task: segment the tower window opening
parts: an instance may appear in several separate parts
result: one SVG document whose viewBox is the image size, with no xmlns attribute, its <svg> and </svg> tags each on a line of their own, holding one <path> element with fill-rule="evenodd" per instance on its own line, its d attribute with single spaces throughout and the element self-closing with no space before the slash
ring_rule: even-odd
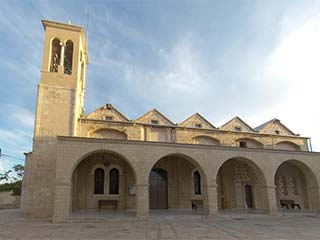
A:
<svg viewBox="0 0 320 240">
<path fill-rule="evenodd" d="M 54 38 L 51 44 L 51 57 L 50 72 L 58 72 L 58 68 L 60 61 L 61 50 L 60 41 L 58 38 Z"/>
<path fill-rule="evenodd" d="M 72 70 L 73 54 L 73 42 L 70 40 L 69 39 L 66 43 L 65 53 L 64 60 L 64 73 L 70 75 L 72 74 Z"/>
<path fill-rule="evenodd" d="M 280 131 L 279 130 L 275 130 L 275 134 L 279 135 L 280 133 Z"/>
</svg>

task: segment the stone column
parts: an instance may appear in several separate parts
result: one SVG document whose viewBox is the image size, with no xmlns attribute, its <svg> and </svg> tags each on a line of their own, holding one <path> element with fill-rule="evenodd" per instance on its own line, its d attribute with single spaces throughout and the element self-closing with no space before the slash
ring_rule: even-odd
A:
<svg viewBox="0 0 320 240">
<path fill-rule="evenodd" d="M 217 215 L 218 215 L 218 202 L 217 185 L 207 185 L 207 210 L 208 218 L 211 218 Z"/>
<path fill-rule="evenodd" d="M 149 216 L 149 185 L 147 184 L 137 184 L 136 187 L 136 206 L 137 210 L 136 215 L 139 221 L 147 221 Z"/>
<path fill-rule="evenodd" d="M 64 73 L 64 62 L 65 50 L 65 46 L 64 42 L 60 42 L 61 49 L 60 56 L 60 63 L 58 67 L 58 72 L 60 73 Z"/>
<path fill-rule="evenodd" d="M 66 222 L 69 216 L 70 212 L 70 201 L 71 187 L 71 183 L 57 183 L 56 186 L 55 190 L 54 203 L 54 209 L 52 223 L 57 223 Z"/>
<path fill-rule="evenodd" d="M 268 208 L 267 210 L 269 215 L 277 215 L 278 213 L 277 201 L 276 196 L 276 186 L 272 185 L 273 186 L 266 186 L 267 197 L 268 203 Z"/>
<path fill-rule="evenodd" d="M 246 204 L 243 193 L 243 188 L 244 188 L 242 183 L 239 182 L 235 182 L 234 184 L 235 190 L 235 204 L 236 208 L 245 208 L 247 207 Z"/>
<path fill-rule="evenodd" d="M 308 186 L 306 190 L 307 198 L 308 199 L 304 199 L 305 201 L 308 200 L 309 204 L 308 204 L 310 209 L 313 210 L 320 210 L 320 203 L 319 198 L 320 188 L 318 186 L 314 185 L 315 186 Z"/>
</svg>

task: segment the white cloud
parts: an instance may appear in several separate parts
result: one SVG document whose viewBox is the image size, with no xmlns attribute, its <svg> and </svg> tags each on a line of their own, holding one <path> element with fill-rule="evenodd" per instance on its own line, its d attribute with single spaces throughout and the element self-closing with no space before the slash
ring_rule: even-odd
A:
<svg viewBox="0 0 320 240">
<path fill-rule="evenodd" d="M 2 129 L 0 129 L 0 139 L 1 137 L 2 141 L 15 140 L 17 136 L 16 135 L 14 132 Z"/>
<path fill-rule="evenodd" d="M 5 172 L 6 168 L 5 169 L 3 161 L 4 160 L 0 159 L 0 173 L 1 173 Z"/>
<path fill-rule="evenodd" d="M 0 114 L 6 118 L 8 123 L 15 123 L 21 127 L 26 127 L 32 129 L 34 125 L 34 114 L 30 111 L 27 109 L 17 105 L 11 104 L 0 104 L 1 108 L 0 109 Z"/>
<path fill-rule="evenodd" d="M 278 94 L 287 93 L 285 99 L 279 103 L 269 107 L 260 114 L 258 118 L 265 117 L 271 118 L 275 116 L 281 119 L 285 124 L 290 123 L 289 128 L 298 131 L 302 136 L 313 137 L 314 149 L 320 151 L 320 130 L 318 126 L 320 119 L 320 109 L 318 105 L 319 101 L 320 77 L 320 69 L 319 65 L 320 61 L 320 13 L 308 19 L 294 31 L 285 36 L 269 57 L 269 61 L 267 67 L 267 78 L 271 79 L 279 82 L 279 88 L 275 90 L 274 94 Z"/>
</svg>

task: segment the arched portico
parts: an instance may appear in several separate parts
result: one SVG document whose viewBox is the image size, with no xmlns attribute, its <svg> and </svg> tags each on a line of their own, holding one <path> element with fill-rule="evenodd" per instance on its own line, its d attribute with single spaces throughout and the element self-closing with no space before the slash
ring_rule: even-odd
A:
<svg viewBox="0 0 320 240">
<path fill-rule="evenodd" d="M 181 162 L 181 168 L 185 168 L 177 179 L 189 178 L 185 185 L 189 185 L 189 193 L 184 192 L 183 197 L 178 199 L 172 207 L 168 204 L 168 208 L 182 208 L 186 207 L 191 208 L 191 200 L 203 200 L 204 209 L 210 217 L 218 212 L 218 206 L 222 207 L 221 200 L 220 189 L 224 183 L 233 195 L 243 201 L 236 201 L 236 205 L 228 205 L 232 208 L 243 208 L 253 207 L 257 209 L 269 210 L 270 214 L 277 213 L 277 205 L 274 182 L 274 177 L 277 167 L 288 158 L 291 153 L 282 151 L 241 149 L 217 147 L 177 145 L 162 143 L 122 142 L 118 140 L 92 139 L 86 139 L 59 137 L 57 147 L 55 181 L 53 186 L 54 190 L 53 213 L 53 221 L 57 222 L 66 221 L 69 215 L 69 211 L 74 207 L 72 198 L 73 174 L 75 170 L 86 158 L 103 152 L 117 157 L 132 170 L 135 180 L 136 194 L 134 198 L 136 203 L 136 211 L 138 219 L 143 220 L 148 219 L 149 211 L 149 175 L 153 168 L 165 168 L 165 162 L 168 162 L 168 169 L 164 169 L 167 173 L 169 190 L 170 178 L 174 172 L 170 167 L 172 163 Z M 318 155 L 306 153 L 298 153 L 304 163 L 308 164 L 309 168 L 316 172 L 317 160 Z M 200 175 L 197 179 L 201 186 L 200 194 L 195 194 L 195 184 L 192 180 L 198 170 Z M 226 185 L 225 179 L 219 179 L 221 174 L 225 176 L 231 176 L 232 184 Z M 246 201 L 245 195 L 246 191 L 251 193 L 252 204 Z M 249 176 L 246 180 L 241 178 L 241 169 L 249 170 L 244 176 Z M 235 186 L 242 186 L 240 191 L 235 194 Z M 94 175 L 96 168 L 92 167 L 88 173 Z M 96 167 L 107 168 L 101 161 Z M 175 196 L 168 193 L 168 201 L 171 196 L 173 204 Z M 108 183 L 105 183 L 104 189 L 108 192 Z M 315 189 L 318 185 L 309 185 L 307 186 Z M 232 173 L 228 175 L 228 163 Z M 239 176 L 241 180 L 235 181 Z M 120 165 L 115 163 L 108 166 L 115 165 Z M 312 192 L 317 193 L 317 189 Z M 237 176 L 235 173 L 237 168 Z"/>
<path fill-rule="evenodd" d="M 136 184 L 137 178 L 134 162 L 130 161 L 124 155 L 112 150 L 97 148 L 92 150 L 84 148 L 76 154 L 63 154 L 57 158 L 57 167 L 55 191 L 53 215 L 53 222 L 63 222 L 67 220 L 72 211 L 83 210 L 99 210 L 99 200 L 115 200 L 117 204 L 117 208 L 122 210 L 133 209 L 137 209 L 137 199 L 138 197 Z M 103 170 L 104 174 L 103 185 L 103 193 L 95 193 L 96 169 Z M 118 187 L 118 193 L 110 192 L 111 187 L 110 183 L 112 180 Z M 111 179 L 111 170 L 115 169 L 118 171 L 119 179 Z M 107 204 L 103 204 L 102 208 L 116 207 L 115 205 Z"/>
<path fill-rule="evenodd" d="M 150 209 L 175 209 L 192 210 L 192 206 L 197 208 L 199 212 L 204 209 L 207 210 L 207 179 L 205 174 L 198 162 L 189 156 L 181 154 L 170 154 L 160 158 L 157 162 L 153 164 L 153 165 L 149 171 L 149 205 Z"/>
<path fill-rule="evenodd" d="M 269 209 L 268 201 L 265 200 L 268 199 L 268 195 L 266 179 L 263 172 L 254 161 L 241 157 L 235 157 L 225 161 L 220 167 L 216 179 L 218 187 L 217 189 L 218 195 L 218 204 L 219 210 L 228 209 L 256 209 L 265 211 Z"/>
<path fill-rule="evenodd" d="M 313 171 L 307 164 L 302 162 L 298 160 L 288 160 L 281 163 L 278 167 L 275 174 L 274 179 L 276 187 L 276 193 L 277 205 L 279 209 L 283 208 L 287 208 L 286 204 L 288 205 L 288 208 L 292 208 L 291 204 L 287 204 L 288 203 L 293 202 L 303 209 L 318 210 L 319 208 L 319 185 L 316 177 Z"/>
<path fill-rule="evenodd" d="M 103 210 L 103 208 L 116 208 L 119 210 L 136 209 L 136 204 L 135 185 L 136 181 L 135 172 L 125 158 L 116 153 L 105 151 L 99 151 L 94 153 L 88 154 L 78 163 L 73 172 L 71 182 L 72 190 L 72 211 L 94 211 Z"/>
</svg>

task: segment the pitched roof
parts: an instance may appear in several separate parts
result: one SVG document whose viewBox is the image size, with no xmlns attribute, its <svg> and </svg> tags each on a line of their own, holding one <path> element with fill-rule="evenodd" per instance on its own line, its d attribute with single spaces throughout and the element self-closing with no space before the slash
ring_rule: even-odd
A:
<svg viewBox="0 0 320 240">
<path fill-rule="evenodd" d="M 274 118 L 260 125 L 253 129 L 256 131 L 260 131 L 267 127 L 269 125 L 274 123 L 278 123 L 279 124 L 289 132 L 290 134 L 295 135 L 296 135 L 296 134 L 283 124 L 281 122 L 279 119 Z"/>
<path fill-rule="evenodd" d="M 255 131 L 260 131 L 261 130 L 271 123 L 275 120 L 277 119 L 274 119 L 276 118 L 272 119 L 254 128 Z"/>
<path fill-rule="evenodd" d="M 234 120 L 238 120 L 239 121 L 246 126 L 251 130 L 254 132 L 256 130 L 254 129 L 239 117 L 237 116 L 231 119 L 227 122 L 218 128 L 222 128 L 227 125 Z"/>
<path fill-rule="evenodd" d="M 87 117 L 92 114 L 99 111 L 106 109 L 106 108 L 114 111 L 124 119 L 126 120 L 124 121 L 130 121 L 130 119 L 129 119 L 115 107 L 112 104 L 108 103 L 104 105 L 99 108 L 98 108 L 92 112 L 84 116 Z"/>
<path fill-rule="evenodd" d="M 134 120 L 138 122 L 140 122 L 138 121 L 144 118 L 144 117 L 153 112 L 157 113 L 159 115 L 166 120 L 169 124 L 174 125 L 175 125 L 170 119 L 165 116 L 165 115 L 155 108 L 153 109 L 152 109 L 146 113 L 142 115 L 136 119 Z"/>
<path fill-rule="evenodd" d="M 217 128 L 212 124 L 205 118 L 199 113 L 196 113 L 192 115 L 186 119 L 182 122 L 177 125 L 181 125 L 187 122 L 194 117 L 198 116 L 198 117 L 209 125 L 213 128 Z"/>
</svg>

